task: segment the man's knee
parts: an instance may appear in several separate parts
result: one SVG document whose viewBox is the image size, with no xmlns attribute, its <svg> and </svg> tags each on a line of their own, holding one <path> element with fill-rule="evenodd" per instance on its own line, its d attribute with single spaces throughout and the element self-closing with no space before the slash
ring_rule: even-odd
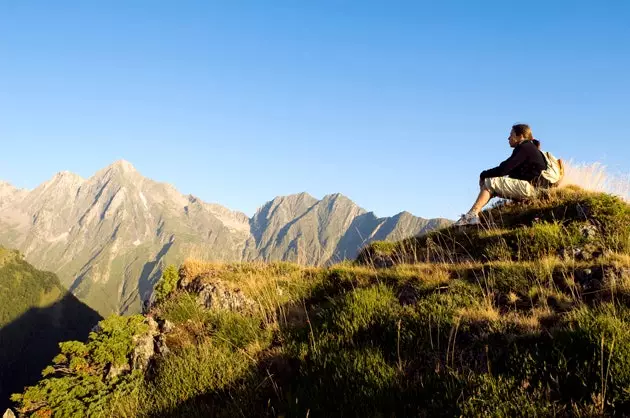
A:
<svg viewBox="0 0 630 418">
<path fill-rule="evenodd" d="M 497 194 L 496 193 L 492 185 L 492 182 L 490 178 L 486 178 L 481 184 L 480 187 L 483 192 L 484 190 L 488 192 L 493 196 Z"/>
</svg>

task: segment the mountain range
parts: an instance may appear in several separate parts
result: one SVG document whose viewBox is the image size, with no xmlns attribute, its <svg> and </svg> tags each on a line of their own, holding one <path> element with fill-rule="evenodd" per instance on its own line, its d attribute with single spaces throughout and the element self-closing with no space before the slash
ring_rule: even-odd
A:
<svg viewBox="0 0 630 418">
<path fill-rule="evenodd" d="M 154 181 L 143 176 L 128 161 L 120 160 L 85 179 L 65 170 L 32 190 L 19 189 L 6 182 L 0 182 L 0 245 L 17 249 L 37 268 L 54 272 L 71 292 L 101 314 L 140 312 L 143 302 L 149 298 L 163 268 L 169 264 L 179 264 L 187 258 L 222 261 L 288 261 L 321 266 L 355 257 L 363 246 L 375 240 L 398 240 L 408 236 L 418 235 L 449 224 L 447 219 L 423 219 L 404 211 L 392 217 L 380 218 L 363 209 L 341 194 L 326 195 L 320 201 L 306 193 L 277 197 L 263 205 L 251 218 L 242 213 L 180 193 L 171 185 Z"/>
</svg>

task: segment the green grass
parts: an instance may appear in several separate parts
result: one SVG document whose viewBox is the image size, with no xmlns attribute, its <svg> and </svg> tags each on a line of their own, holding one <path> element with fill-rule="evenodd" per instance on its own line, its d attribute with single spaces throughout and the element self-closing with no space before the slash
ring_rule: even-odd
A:
<svg viewBox="0 0 630 418">
<path fill-rule="evenodd" d="M 24 260 L 22 256 L 16 251 L 6 250 L 0 246 L 0 328 L 10 323 L 31 308 L 43 307 L 53 303 L 66 293 L 56 276 L 52 273 L 38 270 Z"/>
<path fill-rule="evenodd" d="M 196 295 L 169 285 L 149 314 L 171 321 L 176 327 L 166 338 L 170 353 L 157 359 L 152 369 L 121 396 L 111 398 L 101 415 L 113 416 L 435 416 L 593 416 L 630 414 L 630 253 L 627 241 L 630 223 L 628 206 L 612 197 L 571 189 L 554 191 L 533 203 L 504 205 L 486 212 L 481 227 L 451 228 L 396 243 L 374 243 L 362 251 L 356 263 L 343 263 L 319 270 L 286 263 L 217 264 L 189 261 L 179 269 L 186 279 L 218 280 L 254 299 L 257 309 L 247 313 L 203 309 L 196 301 Z"/>
</svg>

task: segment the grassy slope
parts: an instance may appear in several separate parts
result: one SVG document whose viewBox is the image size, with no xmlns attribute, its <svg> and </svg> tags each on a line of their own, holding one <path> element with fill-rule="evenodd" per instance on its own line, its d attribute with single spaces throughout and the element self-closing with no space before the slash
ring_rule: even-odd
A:
<svg viewBox="0 0 630 418">
<path fill-rule="evenodd" d="M 14 250 L 10 250 L 0 247 L 0 329 L 24 313 L 30 308 L 41 307 L 52 304 L 60 297 L 64 290 L 56 276 L 52 273 L 40 271 L 34 268 L 24 260 L 20 253 Z"/>
<path fill-rule="evenodd" d="M 24 386 L 36 383 L 40 377 L 42 368 L 49 363 L 58 350 L 58 342 L 70 339 L 82 339 L 86 337 L 89 330 L 100 318 L 98 314 L 86 306 L 64 289 L 56 275 L 52 273 L 38 270 L 24 260 L 22 255 L 17 251 L 0 247 L 0 408 L 7 408 L 11 392 L 22 390 Z"/>
<path fill-rule="evenodd" d="M 188 278 L 207 277 L 238 287 L 257 302 L 258 309 L 250 315 L 199 308 L 193 295 L 179 289 L 154 308 L 151 315 L 171 320 L 177 327 L 166 337 L 171 353 L 159 359 L 149 375 L 137 379 L 131 395 L 111 397 L 106 415 L 123 416 L 533 416 L 630 414 L 630 282 L 630 206 L 609 196 L 565 189 L 528 204 L 507 205 L 485 213 L 483 225 L 449 229 L 396 243 L 375 243 L 364 249 L 356 263 L 343 263 L 323 270 L 282 263 L 222 265 L 188 261 L 179 272 Z"/>
</svg>

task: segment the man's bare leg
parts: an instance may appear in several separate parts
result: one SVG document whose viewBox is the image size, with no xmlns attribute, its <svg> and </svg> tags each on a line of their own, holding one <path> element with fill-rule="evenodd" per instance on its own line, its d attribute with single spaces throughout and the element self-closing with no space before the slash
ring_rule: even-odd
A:
<svg viewBox="0 0 630 418">
<path fill-rule="evenodd" d="M 490 200 L 492 196 L 489 190 L 483 185 L 482 185 L 478 196 L 473 206 L 468 213 L 464 214 L 459 220 L 454 223 L 455 226 L 459 226 L 479 224 L 479 218 L 478 214 L 483 208 Z"/>
<path fill-rule="evenodd" d="M 476 200 L 476 201 L 470 210 L 470 212 L 472 212 L 478 215 L 485 205 L 489 202 L 492 197 L 490 193 L 486 188 L 485 186 L 482 186 L 479 194 Z"/>
</svg>

